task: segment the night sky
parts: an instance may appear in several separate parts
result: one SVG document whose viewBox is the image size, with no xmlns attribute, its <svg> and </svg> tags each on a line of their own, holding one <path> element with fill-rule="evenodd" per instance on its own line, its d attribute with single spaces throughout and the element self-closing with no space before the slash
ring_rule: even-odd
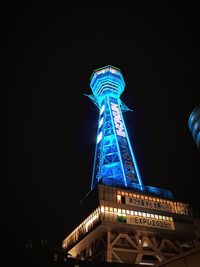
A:
<svg viewBox="0 0 200 267">
<path fill-rule="evenodd" d="M 124 112 L 124 118 L 134 152 L 144 184 L 171 190 L 178 200 L 188 202 L 198 209 L 200 202 L 199 180 L 200 176 L 200 152 L 197 148 L 188 127 L 188 119 L 191 112 L 200 102 L 200 48 L 199 28 L 200 24 L 199 9 L 192 1 L 171 6 L 159 6 L 147 5 L 140 1 L 121 6 L 119 4 L 101 3 L 88 7 L 79 7 L 77 3 L 73 5 L 65 1 L 42 6 L 6 5 L 1 10 L 1 50 L 3 71 L 1 81 L 2 94 L 1 98 L 2 116 L 2 161 L 1 193 L 3 207 L 1 211 L 1 228 L 3 232 L 3 248 L 9 252 L 15 246 L 17 253 L 23 248 L 25 238 L 46 238 L 56 246 L 60 245 L 74 219 L 78 203 L 90 189 L 97 129 L 98 109 L 84 94 L 91 94 L 89 84 L 91 75 L 94 70 L 105 65 L 113 65 L 121 70 L 126 84 L 125 90 L 121 98 L 133 112 Z"/>
</svg>

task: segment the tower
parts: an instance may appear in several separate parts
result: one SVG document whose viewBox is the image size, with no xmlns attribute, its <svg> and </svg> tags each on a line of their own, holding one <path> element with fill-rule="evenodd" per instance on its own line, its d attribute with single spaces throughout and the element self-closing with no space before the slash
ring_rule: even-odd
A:
<svg viewBox="0 0 200 267">
<path fill-rule="evenodd" d="M 176 200 L 169 190 L 148 186 L 143 184 L 126 128 L 123 116 L 123 112 L 130 110 L 122 101 L 120 97 L 123 92 L 125 87 L 125 83 L 121 72 L 118 68 L 108 65 L 93 72 L 90 82 L 90 86 L 92 90 L 92 94 L 87 95 L 94 103 L 99 110 L 96 145 L 95 152 L 92 176 L 91 189 L 81 202 L 78 210 L 79 218 L 77 223 L 62 242 L 63 249 L 73 256 L 83 260 L 89 260 L 101 262 L 112 262 L 151 265 L 173 256 L 198 245 L 195 234 L 193 221 L 192 208 L 189 204 Z"/>
<path fill-rule="evenodd" d="M 126 111 L 130 109 L 120 100 L 120 95 L 124 92 L 125 83 L 122 75 L 119 69 L 110 66 L 94 71 L 94 72 L 91 78 L 90 86 L 91 86 L 93 94 L 89 95 L 92 101 L 96 104 L 100 111 L 99 115 L 95 156 L 93 168 L 93 174 L 91 188 L 93 188 L 101 179 L 103 184 L 114 186 L 122 186 L 135 188 L 142 190 L 143 185 L 133 152 L 131 146 L 128 135 L 122 115 L 122 111 Z"/>
</svg>

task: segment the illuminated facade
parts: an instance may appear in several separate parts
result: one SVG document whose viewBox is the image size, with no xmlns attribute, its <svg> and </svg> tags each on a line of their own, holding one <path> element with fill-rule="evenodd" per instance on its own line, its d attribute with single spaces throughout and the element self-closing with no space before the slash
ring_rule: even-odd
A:
<svg viewBox="0 0 200 267">
<path fill-rule="evenodd" d="M 107 66 L 102 68 L 95 70 L 91 78 L 90 84 L 93 94 L 87 95 L 95 104 L 99 110 L 99 114 L 96 145 L 94 160 L 91 189 L 82 201 L 79 208 L 78 213 L 80 216 L 78 223 L 63 241 L 62 245 L 64 250 L 68 252 L 74 257 L 78 257 L 84 260 L 125 263 L 129 263 L 154 265 L 156 263 L 180 253 L 197 245 L 196 235 L 194 229 L 192 210 L 189 204 L 175 200 L 171 192 L 167 190 L 144 185 L 141 178 L 127 132 L 122 113 L 130 109 L 120 100 L 120 96 L 124 90 L 125 83 L 120 70 L 112 66 Z"/>
</svg>

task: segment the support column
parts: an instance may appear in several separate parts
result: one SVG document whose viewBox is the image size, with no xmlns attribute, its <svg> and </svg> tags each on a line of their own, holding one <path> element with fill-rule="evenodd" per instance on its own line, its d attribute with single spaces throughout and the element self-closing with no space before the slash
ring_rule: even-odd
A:
<svg viewBox="0 0 200 267">
<path fill-rule="evenodd" d="M 107 244 L 106 249 L 107 247 L 106 256 L 106 261 L 108 262 L 112 262 L 112 253 L 111 238 L 111 234 L 109 230 L 107 233 L 107 242 L 106 246 Z"/>
</svg>

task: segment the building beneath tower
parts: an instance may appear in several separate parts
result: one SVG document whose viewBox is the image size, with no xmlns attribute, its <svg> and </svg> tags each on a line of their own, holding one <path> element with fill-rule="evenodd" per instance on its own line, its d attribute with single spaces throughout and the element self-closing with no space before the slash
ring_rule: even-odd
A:
<svg viewBox="0 0 200 267">
<path fill-rule="evenodd" d="M 193 212 L 192 208 L 189 204 L 175 198 L 172 193 L 168 190 L 145 185 L 142 180 L 128 135 L 122 113 L 130 109 L 119 99 L 125 88 L 125 83 L 121 71 L 117 68 L 109 65 L 94 71 L 91 77 L 90 84 L 93 93 L 87 96 L 92 100 L 99 110 L 99 114 L 97 130 L 97 136 L 94 160 L 91 186 L 90 190 L 77 208 L 78 218 L 77 223 L 64 239 L 62 243 L 63 249 L 75 258 L 97 262 L 105 262 L 126 263 L 142 265 L 154 265 L 190 249 L 200 246 L 194 223 Z"/>
</svg>

